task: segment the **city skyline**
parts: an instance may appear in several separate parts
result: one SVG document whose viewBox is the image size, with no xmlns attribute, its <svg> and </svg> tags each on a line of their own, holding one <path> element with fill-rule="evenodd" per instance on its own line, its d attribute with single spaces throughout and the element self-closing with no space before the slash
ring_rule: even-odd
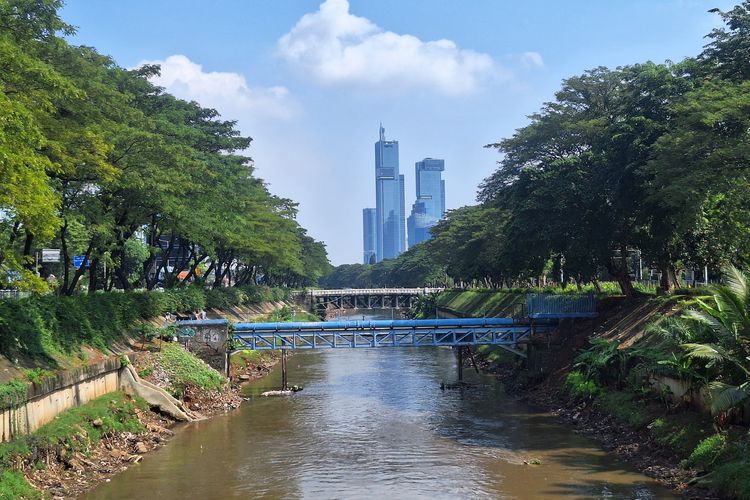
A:
<svg viewBox="0 0 750 500">
<path fill-rule="evenodd" d="M 376 262 L 396 257 L 406 250 L 405 217 L 405 180 L 399 169 L 399 144 L 397 140 L 385 140 L 385 130 L 381 123 L 379 130 L 379 139 L 375 144 L 375 158 L 376 232 Z"/>
<path fill-rule="evenodd" d="M 352 166 L 371 165 L 373 123 L 387 122 L 390 136 L 403 139 L 399 152 L 409 165 L 428 154 L 446 160 L 447 206 L 454 209 L 475 202 L 476 186 L 494 170 L 500 155 L 482 146 L 509 137 L 558 90 L 561 80 L 598 66 L 611 67 L 648 61 L 679 61 L 700 51 L 706 40 L 702 37 L 721 22 L 708 8 L 730 9 L 732 0 L 699 1 L 689 0 L 590 2 L 434 2 L 311 0 L 292 2 L 232 2 L 223 0 L 210 4 L 194 1 L 68 2 L 62 16 L 78 29 L 71 42 L 94 47 L 126 69 L 146 63 L 161 64 L 161 74 L 152 80 L 176 96 L 219 110 L 224 120 L 237 120 L 240 131 L 254 139 L 247 153 L 254 159 L 255 172 L 275 195 L 299 202 L 298 220 L 314 238 L 325 241 L 333 264 L 360 262 L 363 250 L 357 243 L 363 218 L 359 209 L 340 212 L 334 225 L 327 216 L 345 206 L 360 207 L 373 196 L 371 169 Z M 405 191 L 414 193 L 414 180 L 407 174 Z M 560 26 L 559 19 L 572 19 Z"/>
<path fill-rule="evenodd" d="M 431 237 L 430 230 L 445 214 L 445 182 L 441 175 L 445 168 L 445 160 L 427 157 L 420 161 L 415 162 L 415 199 L 408 219 L 405 210 L 405 176 L 400 173 L 399 141 L 386 139 L 382 121 L 379 128 L 379 139 L 375 144 L 375 180 L 376 208 L 363 208 L 362 213 L 362 242 L 363 246 L 362 263 L 369 264 L 396 257 L 401 253 Z"/>
<path fill-rule="evenodd" d="M 445 214 L 445 182 L 442 178 L 442 173 L 445 169 L 444 159 L 426 158 L 421 161 L 415 163 L 416 199 L 407 223 L 408 243 L 410 247 L 427 240 L 431 237 L 430 230 Z"/>
</svg>

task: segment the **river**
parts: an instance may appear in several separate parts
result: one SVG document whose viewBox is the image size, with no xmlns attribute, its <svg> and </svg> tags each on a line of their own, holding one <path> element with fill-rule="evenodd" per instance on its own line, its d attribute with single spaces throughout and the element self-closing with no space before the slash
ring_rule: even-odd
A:
<svg viewBox="0 0 750 500">
<path fill-rule="evenodd" d="M 118 499 L 149 498 L 165 500 L 244 498 L 574 498 L 679 498 L 605 452 L 592 441 L 555 422 L 555 418 L 508 397 L 493 379 L 464 369 L 465 379 L 478 385 L 473 389 L 440 391 L 440 382 L 456 380 L 455 356 L 449 348 L 323 350 L 296 354 L 289 361 L 289 383 L 303 385 L 305 390 L 290 397 L 262 398 L 258 393 L 280 386 L 279 370 L 245 387 L 251 400 L 230 414 L 181 426 L 169 444 L 145 457 L 141 462 L 90 493 L 88 499 Z"/>
</svg>

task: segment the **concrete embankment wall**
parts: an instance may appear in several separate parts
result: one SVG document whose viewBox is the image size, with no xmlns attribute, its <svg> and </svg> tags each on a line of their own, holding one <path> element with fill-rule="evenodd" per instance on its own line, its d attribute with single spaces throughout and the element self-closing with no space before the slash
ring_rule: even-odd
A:
<svg viewBox="0 0 750 500">
<path fill-rule="evenodd" d="M 0 442 L 6 442 L 17 436 L 32 433 L 65 411 L 83 405 L 96 398 L 133 385 L 132 377 L 128 377 L 119 355 L 112 355 L 104 360 L 74 369 L 59 371 L 54 376 L 46 378 L 40 383 L 29 384 L 26 396 L 15 402 L 12 407 L 0 410 Z M 288 304 L 282 302 L 272 302 L 240 307 L 236 307 L 225 311 L 213 310 L 211 316 L 228 318 L 232 321 L 246 320 L 255 316 L 269 313 Z M 204 340 L 208 354 L 201 352 L 211 361 L 217 360 L 213 366 L 223 372 L 226 355 L 226 331 L 222 337 L 216 335 L 216 342 L 212 343 L 202 337 L 194 341 Z M 216 334 L 212 330 L 204 334 Z"/>
<path fill-rule="evenodd" d="M 120 383 L 121 360 L 117 355 L 100 362 L 75 369 L 62 371 L 38 384 L 30 384 L 25 401 L 21 401 L 12 407 L 0 411 L 0 441 L 8 441 L 16 436 L 31 433 L 52 420 L 62 412 L 77 407 L 105 394 L 118 390 Z"/>
</svg>

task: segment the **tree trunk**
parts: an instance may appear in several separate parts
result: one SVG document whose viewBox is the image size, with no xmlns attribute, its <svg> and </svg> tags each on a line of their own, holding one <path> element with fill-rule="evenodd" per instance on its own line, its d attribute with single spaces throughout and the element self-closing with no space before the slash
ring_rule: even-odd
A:
<svg viewBox="0 0 750 500">
<path fill-rule="evenodd" d="M 25 238 L 23 250 L 24 263 L 23 266 L 28 270 L 32 271 L 36 271 L 35 266 L 35 260 L 32 255 L 32 250 L 33 246 L 34 236 L 30 231 L 26 230 L 25 233 Z"/>
<path fill-rule="evenodd" d="M 69 283 L 70 261 L 70 257 L 68 253 L 67 238 L 67 230 L 68 226 L 67 219 L 64 219 L 63 225 L 60 229 L 60 236 L 61 250 L 63 258 L 63 277 L 61 289 L 65 295 L 68 288 Z"/>
<path fill-rule="evenodd" d="M 99 259 L 97 258 L 92 258 L 89 269 L 89 278 L 88 293 L 92 293 L 96 292 L 98 284 L 97 267 L 98 269 Z"/>
<path fill-rule="evenodd" d="M 78 282 L 82 276 L 85 272 L 85 262 L 89 259 L 91 252 L 93 248 L 93 242 L 91 242 L 88 247 L 83 257 L 83 261 L 81 266 L 76 270 L 69 286 L 70 287 L 63 288 L 62 290 L 65 295 L 72 295 Z"/>
<path fill-rule="evenodd" d="M 19 232 L 20 226 L 20 222 L 16 221 L 14 224 L 10 234 L 8 243 L 7 247 L 12 249 Z M 1 267 L 6 257 L 4 253 L 0 251 L 0 267 Z"/>
<path fill-rule="evenodd" d="M 675 268 L 670 258 L 666 258 L 659 261 L 659 268 L 661 273 L 660 288 L 662 293 L 672 293 L 678 286 L 678 282 Z"/>
</svg>

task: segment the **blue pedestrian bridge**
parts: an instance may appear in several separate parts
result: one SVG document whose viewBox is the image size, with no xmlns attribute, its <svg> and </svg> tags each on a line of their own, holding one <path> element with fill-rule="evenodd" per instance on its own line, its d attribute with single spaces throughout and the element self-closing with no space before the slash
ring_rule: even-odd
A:
<svg viewBox="0 0 750 500">
<path fill-rule="evenodd" d="M 533 334 L 550 331 L 552 325 L 547 322 L 521 324 L 510 318 L 462 318 L 456 319 L 392 320 L 300 322 L 235 323 L 230 331 L 231 350 L 271 350 L 400 347 L 415 347 L 499 345 L 512 348 L 529 339 Z M 176 322 L 180 327 L 204 327 L 228 325 L 227 320 L 190 320 Z"/>
</svg>

